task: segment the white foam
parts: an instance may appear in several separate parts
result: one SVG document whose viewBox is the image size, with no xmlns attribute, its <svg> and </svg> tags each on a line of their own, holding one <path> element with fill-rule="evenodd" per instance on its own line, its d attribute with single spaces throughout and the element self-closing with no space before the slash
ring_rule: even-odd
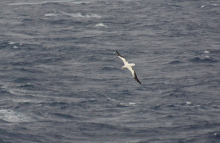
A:
<svg viewBox="0 0 220 143">
<path fill-rule="evenodd" d="M 76 18 L 101 18 L 103 17 L 97 14 L 92 14 L 94 13 L 89 14 L 75 13 L 68 13 L 61 11 L 57 12 L 59 13 L 48 13 L 43 16 L 47 17 L 51 17 L 62 16 L 68 16 Z"/>
<path fill-rule="evenodd" d="M 76 17 L 81 18 L 101 18 L 101 16 L 96 14 L 89 14 L 83 15 L 80 13 L 75 13 L 77 14 L 73 13 L 69 13 L 71 14 L 66 14 L 72 17 L 74 17 L 78 18 Z"/>
<path fill-rule="evenodd" d="M 22 5 L 29 5 L 40 4 L 38 3 L 33 3 L 23 2 L 19 2 L 17 3 L 11 3 L 6 5 L 10 5 L 17 6 Z"/>
<path fill-rule="evenodd" d="M 94 26 L 99 27 L 104 27 L 108 28 L 108 26 L 107 26 L 102 23 L 99 23 Z"/>
<path fill-rule="evenodd" d="M 31 90 L 26 90 L 21 88 L 17 88 L 6 85 L 2 86 L 2 88 L 3 89 L 10 93 L 14 95 L 22 96 L 31 95 L 36 95 L 36 92 L 30 91 Z"/>
<path fill-rule="evenodd" d="M 205 54 L 209 54 L 211 52 L 206 50 L 204 52 Z"/>
<path fill-rule="evenodd" d="M 185 103 L 188 105 L 192 105 L 192 103 L 188 101 Z"/>
<path fill-rule="evenodd" d="M 8 122 L 28 122 L 32 120 L 32 119 L 23 113 L 16 112 L 12 110 L 9 110 L 4 109 L 0 110 L 0 119 L 1 119 Z"/>
<path fill-rule="evenodd" d="M 15 89 L 12 88 L 7 90 L 9 91 L 7 92 L 9 92 L 14 95 L 25 96 L 25 95 L 29 95 L 31 93 L 26 90 L 20 89 L 13 88 Z"/>
<path fill-rule="evenodd" d="M 10 44 L 11 45 L 15 44 L 16 43 L 12 41 L 8 43 Z"/>
<path fill-rule="evenodd" d="M 129 102 L 130 105 L 135 105 L 137 104 L 133 102 Z"/>
<path fill-rule="evenodd" d="M 82 13 L 68 13 L 61 11 L 59 12 L 63 15 L 65 15 L 77 18 L 101 18 L 102 16 L 96 14 L 90 13 L 92 14 L 87 14 L 83 15 Z"/>
<path fill-rule="evenodd" d="M 211 4 L 211 6 L 218 6 L 218 4 Z"/>
<path fill-rule="evenodd" d="M 210 59 L 210 56 L 205 56 L 205 58 Z"/>
<path fill-rule="evenodd" d="M 59 14 L 52 13 L 48 13 L 48 14 L 43 15 L 47 17 L 52 17 L 59 16 Z"/>
<path fill-rule="evenodd" d="M 68 2 L 72 3 L 77 4 L 90 3 L 85 1 L 83 2 L 84 1 L 78 2 L 74 2 L 71 0 L 64 0 L 66 1 L 60 0 L 55 0 L 57 1 L 54 0 L 53 1 L 49 1 L 39 2 L 21 2 L 6 4 L 9 5 L 15 6 L 26 5 L 35 5 L 49 3 L 59 3 Z"/>
<path fill-rule="evenodd" d="M 204 8 L 205 6 L 206 5 L 202 5 L 201 8 Z"/>
</svg>

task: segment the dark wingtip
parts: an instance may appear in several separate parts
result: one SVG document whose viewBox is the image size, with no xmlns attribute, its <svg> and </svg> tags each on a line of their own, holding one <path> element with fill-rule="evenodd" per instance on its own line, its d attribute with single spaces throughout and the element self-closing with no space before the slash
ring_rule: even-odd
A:
<svg viewBox="0 0 220 143">
<path fill-rule="evenodd" d="M 118 57 L 120 55 L 116 49 L 116 53 Z"/>
<path fill-rule="evenodd" d="M 140 80 L 139 83 L 140 84 L 141 84 Z"/>
<path fill-rule="evenodd" d="M 123 56 L 119 54 L 117 50 L 116 51 L 117 56 L 118 56 L 125 58 Z"/>
<path fill-rule="evenodd" d="M 137 81 L 140 85 L 142 83 L 137 79 Z"/>
<path fill-rule="evenodd" d="M 136 77 L 135 79 L 140 85 L 141 83 Z"/>
<path fill-rule="evenodd" d="M 137 77 L 136 72 L 135 75 L 134 79 L 140 84 L 141 84 L 141 83 Z"/>
</svg>

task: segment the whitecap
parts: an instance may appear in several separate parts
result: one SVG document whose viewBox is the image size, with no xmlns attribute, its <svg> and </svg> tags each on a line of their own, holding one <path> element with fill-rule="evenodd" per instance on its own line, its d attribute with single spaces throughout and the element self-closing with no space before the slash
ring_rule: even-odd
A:
<svg viewBox="0 0 220 143">
<path fill-rule="evenodd" d="M 64 0 L 66 1 L 60 0 L 55 0 L 57 1 L 53 0 L 53 1 L 49 1 L 39 2 L 22 2 L 10 3 L 6 5 L 10 5 L 14 6 L 27 5 L 37 5 L 41 4 L 54 3 L 61 3 L 65 2 L 68 3 L 66 2 L 77 4 L 85 4 L 90 3 L 86 1 L 76 2 L 78 1 L 75 2 L 71 0 Z"/>
<path fill-rule="evenodd" d="M 31 95 L 32 93 L 33 92 L 21 89 L 19 89 L 13 88 L 15 89 L 11 88 L 7 90 L 9 91 L 8 92 L 14 95 L 24 96 L 27 95 Z"/>
<path fill-rule="evenodd" d="M 0 119 L 8 122 L 28 122 L 32 120 L 32 119 L 23 113 L 16 112 L 12 110 L 9 110 L 3 109 L 1 110 L 0 111 Z"/>
<path fill-rule="evenodd" d="M 203 8 L 207 5 L 202 5 L 201 8 Z"/>
<path fill-rule="evenodd" d="M 12 41 L 7 43 L 11 44 L 9 45 L 12 45 L 16 43 Z"/>
<path fill-rule="evenodd" d="M 211 4 L 211 6 L 218 6 L 218 4 Z"/>
<path fill-rule="evenodd" d="M 207 59 L 211 59 L 211 57 L 206 55 L 205 58 Z"/>
<path fill-rule="evenodd" d="M 63 15 L 65 15 L 70 16 L 76 18 L 102 18 L 102 16 L 99 16 L 101 15 L 90 13 L 92 14 L 85 14 L 85 15 L 81 13 L 68 13 L 61 11 L 59 12 Z"/>
<path fill-rule="evenodd" d="M 192 102 L 187 101 L 186 104 L 188 105 L 192 105 Z"/>
<path fill-rule="evenodd" d="M 6 5 L 10 5 L 15 6 L 26 5 L 30 5 L 39 4 L 37 3 L 33 3 L 23 2 L 19 2 L 17 3 L 11 3 Z"/>
<path fill-rule="evenodd" d="M 43 16 L 47 17 L 51 17 L 62 16 L 68 16 L 76 18 L 101 18 L 103 17 L 97 14 L 90 13 L 90 14 L 75 13 L 68 13 L 63 11 L 59 11 L 59 12 L 52 13 L 48 13 Z"/>
<path fill-rule="evenodd" d="M 14 95 L 22 96 L 31 95 L 39 95 L 37 93 L 33 91 L 27 90 L 20 88 L 15 88 L 13 85 L 12 87 L 7 85 L 3 85 L 5 86 L 2 86 L 2 89 Z M 30 85 L 32 84 L 28 84 L 26 85 Z"/>
<path fill-rule="evenodd" d="M 59 14 L 52 13 L 48 13 L 48 14 L 43 15 L 47 17 L 52 17 L 59 16 Z"/>
<path fill-rule="evenodd" d="M 102 23 L 99 23 L 94 26 L 99 27 L 104 27 L 108 28 L 108 26 L 107 26 Z"/>
<path fill-rule="evenodd" d="M 129 102 L 130 105 L 135 105 L 137 104 L 133 102 Z"/>
<path fill-rule="evenodd" d="M 211 52 L 206 50 L 204 52 L 205 54 L 209 54 Z"/>
<path fill-rule="evenodd" d="M 96 14 L 89 14 L 83 15 L 80 13 L 72 13 L 68 14 L 65 14 L 71 16 L 71 17 L 75 17 L 78 18 L 76 17 L 81 18 L 101 18 L 101 16 Z"/>
</svg>

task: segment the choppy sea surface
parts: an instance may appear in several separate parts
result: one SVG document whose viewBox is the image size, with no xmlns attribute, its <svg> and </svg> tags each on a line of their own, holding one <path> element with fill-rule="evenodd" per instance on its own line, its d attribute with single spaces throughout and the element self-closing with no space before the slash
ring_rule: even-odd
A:
<svg viewBox="0 0 220 143">
<path fill-rule="evenodd" d="M 214 0 L 72 0 L 0 0 L 0 139 L 0 143 L 220 143 L 220 0 Z M 136 66 L 134 68 L 140 81 L 141 85 L 136 82 L 129 71 L 125 69 L 121 70 L 123 63 L 115 54 L 116 50 L 130 62 L 134 62 Z"/>
</svg>

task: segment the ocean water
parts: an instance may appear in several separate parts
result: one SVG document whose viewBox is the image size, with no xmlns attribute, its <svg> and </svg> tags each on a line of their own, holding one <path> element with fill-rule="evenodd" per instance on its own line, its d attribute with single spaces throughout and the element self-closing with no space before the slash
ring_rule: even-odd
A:
<svg viewBox="0 0 220 143">
<path fill-rule="evenodd" d="M 0 143 L 220 143 L 220 138 L 220 0 L 214 0 L 102 0 L 1 0 L 0 11 Z M 116 50 L 130 62 L 134 62 L 136 66 L 134 68 L 140 81 L 141 85 L 136 82 L 129 71 L 125 69 L 121 70 L 123 63 L 115 54 Z"/>
</svg>

